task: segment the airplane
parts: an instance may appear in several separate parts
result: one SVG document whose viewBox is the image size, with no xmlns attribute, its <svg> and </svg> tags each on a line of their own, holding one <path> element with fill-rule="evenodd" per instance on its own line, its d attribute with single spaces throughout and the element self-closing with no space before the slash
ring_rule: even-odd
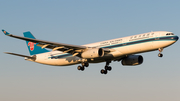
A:
<svg viewBox="0 0 180 101">
<path fill-rule="evenodd" d="M 37 39 L 32 35 L 30 31 L 26 32 L 23 33 L 24 37 L 11 34 L 4 30 L 1 31 L 7 36 L 27 41 L 26 42 L 27 46 L 29 50 L 30 56 L 13 53 L 7 52 L 4 53 L 23 57 L 29 61 L 36 62 L 42 64 L 57 66 L 67 66 L 71 65 L 80 64 L 82 64 L 77 67 L 78 70 L 83 71 L 85 70 L 85 67 L 89 67 L 89 63 L 95 63 L 106 62 L 104 69 L 101 69 L 100 72 L 102 74 L 107 74 L 110 70 L 111 72 L 112 68 L 110 65 L 111 61 L 121 61 L 122 66 L 134 66 L 139 65 L 143 63 L 143 56 L 139 55 L 135 55 L 137 54 L 152 51 L 159 50 L 159 54 L 158 55 L 159 57 L 163 57 L 162 53 L 163 49 L 175 43 L 179 38 L 178 36 L 173 34 L 172 32 L 164 31 L 156 31 L 125 37 L 109 40 L 94 43 L 83 45 L 76 45 L 60 43 L 41 40 Z M 52 49 L 52 51 L 49 50 Z"/>
</svg>

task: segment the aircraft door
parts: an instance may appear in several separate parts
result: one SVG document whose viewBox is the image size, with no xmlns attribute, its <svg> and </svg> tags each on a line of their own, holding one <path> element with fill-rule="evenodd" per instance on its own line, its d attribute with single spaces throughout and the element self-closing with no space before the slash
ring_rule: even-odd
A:
<svg viewBox="0 0 180 101">
<path fill-rule="evenodd" d="M 47 54 L 44 56 L 44 60 L 48 60 L 51 56 L 51 54 Z"/>
<path fill-rule="evenodd" d="M 123 38 L 122 41 L 122 48 L 120 50 L 122 53 L 127 54 L 129 53 L 129 50 L 128 41 L 130 41 L 125 38 Z"/>
<path fill-rule="evenodd" d="M 159 40 L 159 33 L 155 33 L 155 40 Z"/>
<path fill-rule="evenodd" d="M 152 44 L 153 48 L 160 48 L 158 47 L 161 43 L 161 42 L 157 40 L 161 39 L 158 37 L 160 37 L 160 33 L 155 33 L 155 36 L 154 41 L 152 41 L 153 46 Z"/>
</svg>

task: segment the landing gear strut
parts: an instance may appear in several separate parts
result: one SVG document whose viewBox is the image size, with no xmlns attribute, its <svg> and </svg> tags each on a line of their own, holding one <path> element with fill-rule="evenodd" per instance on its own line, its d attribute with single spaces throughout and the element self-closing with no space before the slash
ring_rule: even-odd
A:
<svg viewBox="0 0 180 101">
<path fill-rule="evenodd" d="M 161 53 L 163 50 L 163 48 L 160 48 L 158 49 L 159 51 L 158 57 L 163 57 L 163 54 Z"/>
<path fill-rule="evenodd" d="M 106 65 L 105 65 L 104 69 L 103 69 L 99 72 L 102 74 L 107 74 L 109 70 L 110 72 L 112 69 L 112 67 L 108 65 L 112 62 L 110 61 L 106 61 Z"/>
<path fill-rule="evenodd" d="M 87 62 L 82 62 L 82 66 L 79 65 L 77 68 L 79 70 L 84 71 L 86 66 L 87 68 L 89 65 L 89 63 Z"/>
</svg>

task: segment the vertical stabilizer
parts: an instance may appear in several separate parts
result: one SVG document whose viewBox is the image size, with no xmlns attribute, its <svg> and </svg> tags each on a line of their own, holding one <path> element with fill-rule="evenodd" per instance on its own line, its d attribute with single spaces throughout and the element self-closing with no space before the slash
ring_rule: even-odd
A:
<svg viewBox="0 0 180 101">
<path fill-rule="evenodd" d="M 36 45 L 39 43 L 29 42 L 31 41 L 26 41 L 26 42 L 30 55 L 33 55 L 42 53 L 49 52 L 49 51 L 43 48 L 43 49 L 40 47 Z M 30 33 L 32 32 L 27 31 L 29 32 L 24 32 L 23 35 L 24 33 L 24 37 L 35 39 L 35 37 Z"/>
</svg>

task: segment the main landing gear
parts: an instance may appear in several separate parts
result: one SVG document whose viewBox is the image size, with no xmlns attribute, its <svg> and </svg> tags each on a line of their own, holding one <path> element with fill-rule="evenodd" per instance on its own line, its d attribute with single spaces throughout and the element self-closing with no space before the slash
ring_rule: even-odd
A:
<svg viewBox="0 0 180 101">
<path fill-rule="evenodd" d="M 89 66 L 89 63 L 87 62 L 82 62 L 82 66 L 78 66 L 77 69 L 83 71 L 85 70 L 86 69 L 84 68 Z"/>
<path fill-rule="evenodd" d="M 110 61 L 106 61 L 106 65 L 105 65 L 104 69 L 103 69 L 99 72 L 102 74 L 107 74 L 109 70 L 110 72 L 112 69 L 112 67 L 108 65 L 112 62 Z"/>
<path fill-rule="evenodd" d="M 106 65 L 105 65 L 104 69 L 103 69 L 99 72 L 102 74 L 107 74 L 109 70 L 110 72 L 112 69 L 112 67 L 108 65 L 112 62 L 110 61 L 106 61 Z M 77 68 L 78 70 L 83 71 L 86 69 L 84 68 L 89 66 L 89 63 L 87 62 L 82 62 L 82 64 L 81 62 L 82 66 L 79 65 Z"/>
<path fill-rule="evenodd" d="M 163 50 L 163 48 L 160 48 L 158 49 L 159 51 L 158 57 L 163 57 L 163 54 L 161 53 Z"/>
</svg>

